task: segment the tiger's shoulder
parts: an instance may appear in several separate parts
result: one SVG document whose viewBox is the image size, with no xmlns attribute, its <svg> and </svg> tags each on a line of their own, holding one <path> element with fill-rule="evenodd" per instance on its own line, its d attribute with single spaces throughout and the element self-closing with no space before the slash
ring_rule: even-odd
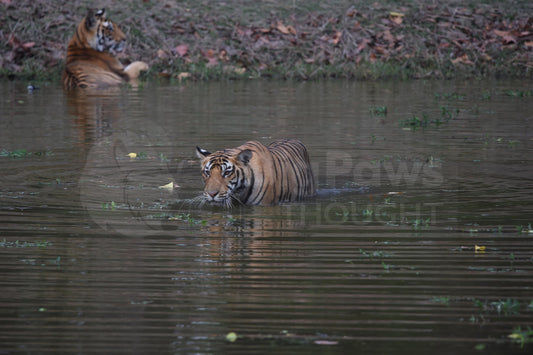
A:
<svg viewBox="0 0 533 355">
<path fill-rule="evenodd" d="M 79 88 L 96 88 L 117 85 L 138 78 L 141 71 L 148 70 L 148 65 L 143 62 L 134 62 L 125 68 L 115 55 L 124 49 L 126 36 L 115 22 L 106 18 L 104 8 L 95 12 L 90 10 L 78 25 L 75 33 L 68 44 L 66 58 L 66 62 L 62 77 L 63 86 L 67 89 Z"/>
</svg>

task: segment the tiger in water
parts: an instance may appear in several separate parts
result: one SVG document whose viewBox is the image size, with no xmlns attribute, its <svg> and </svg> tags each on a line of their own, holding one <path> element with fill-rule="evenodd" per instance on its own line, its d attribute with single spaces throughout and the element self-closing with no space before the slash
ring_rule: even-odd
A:
<svg viewBox="0 0 533 355">
<path fill-rule="evenodd" d="M 139 61 L 133 62 L 125 68 L 116 57 L 116 53 L 121 52 L 124 48 L 126 37 L 114 21 L 106 19 L 104 8 L 95 12 L 89 9 L 87 14 L 79 24 L 75 33 L 67 46 L 66 63 L 62 76 L 62 82 L 65 89 L 84 88 L 99 88 L 117 85 L 138 78 L 141 71 L 145 71 L 149 68 L 146 63 Z"/>
<path fill-rule="evenodd" d="M 300 141 L 291 139 L 285 139 L 272 142 L 268 147 L 257 141 L 249 141 L 236 148 L 227 149 L 211 153 L 197 146 L 197 155 L 201 159 L 202 173 L 205 184 L 203 195 L 203 201 L 218 203 L 230 208 L 235 202 L 247 205 L 272 205 L 282 202 L 297 201 L 314 195 L 316 190 L 315 182 L 306 148 Z"/>
</svg>

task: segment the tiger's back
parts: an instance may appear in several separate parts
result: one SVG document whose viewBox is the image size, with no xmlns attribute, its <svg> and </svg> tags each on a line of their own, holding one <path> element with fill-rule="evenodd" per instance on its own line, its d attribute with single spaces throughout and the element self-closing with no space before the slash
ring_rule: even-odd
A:
<svg viewBox="0 0 533 355">
<path fill-rule="evenodd" d="M 250 141 L 236 148 L 216 152 L 212 154 L 198 147 L 198 154 L 202 159 L 202 170 L 205 182 L 204 192 L 203 196 L 205 201 L 231 205 L 233 201 L 251 205 L 269 205 L 300 200 L 314 195 L 316 190 L 315 182 L 306 148 L 299 140 L 279 140 L 271 143 L 268 147 L 257 141 Z"/>
<path fill-rule="evenodd" d="M 126 36 L 114 22 L 105 18 L 105 8 L 94 13 L 91 9 L 78 26 L 74 35 L 68 44 L 65 68 L 62 75 L 62 82 L 65 89 L 84 88 L 94 88 L 112 86 L 138 78 L 140 72 L 148 69 L 148 65 L 143 62 L 134 62 L 125 68 L 115 55 L 123 50 Z"/>
<path fill-rule="evenodd" d="M 315 195 L 316 188 L 307 150 L 303 144 L 297 140 L 279 140 L 271 143 L 268 147 L 268 151 L 272 154 L 273 173 L 270 191 L 266 191 L 263 197 L 259 194 L 255 195 L 253 201 L 271 200 L 269 204 L 281 202 L 287 202 L 300 200 Z"/>
</svg>

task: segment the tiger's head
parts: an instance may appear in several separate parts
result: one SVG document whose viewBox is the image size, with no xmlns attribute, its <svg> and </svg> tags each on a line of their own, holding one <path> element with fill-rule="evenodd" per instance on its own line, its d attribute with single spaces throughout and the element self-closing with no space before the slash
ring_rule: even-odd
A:
<svg viewBox="0 0 533 355">
<path fill-rule="evenodd" d="M 88 10 L 88 13 L 80 25 L 80 31 L 78 31 L 78 35 L 86 38 L 79 38 L 86 43 L 90 47 L 99 52 L 109 52 L 114 55 L 124 49 L 126 39 L 126 35 L 121 30 L 113 21 L 106 19 L 105 13 L 105 9 L 99 9 L 96 13 L 92 10 Z"/>
<path fill-rule="evenodd" d="M 208 202 L 221 204 L 230 208 L 234 202 L 245 203 L 244 198 L 250 186 L 248 179 L 250 169 L 249 164 L 252 157 L 252 151 L 248 149 L 242 150 L 231 149 L 212 153 L 197 147 L 197 154 L 201 161 L 202 174 L 205 184 L 203 195 L 204 201 Z"/>
</svg>

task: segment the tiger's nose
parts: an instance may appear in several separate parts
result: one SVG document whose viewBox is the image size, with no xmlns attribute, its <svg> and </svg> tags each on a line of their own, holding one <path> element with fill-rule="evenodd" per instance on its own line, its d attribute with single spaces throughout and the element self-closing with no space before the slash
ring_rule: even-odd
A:
<svg viewBox="0 0 533 355">
<path fill-rule="evenodd" d="M 218 193 L 218 191 L 207 191 L 208 195 L 212 198 L 214 199 L 215 197 Z"/>
</svg>

